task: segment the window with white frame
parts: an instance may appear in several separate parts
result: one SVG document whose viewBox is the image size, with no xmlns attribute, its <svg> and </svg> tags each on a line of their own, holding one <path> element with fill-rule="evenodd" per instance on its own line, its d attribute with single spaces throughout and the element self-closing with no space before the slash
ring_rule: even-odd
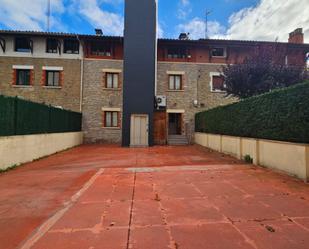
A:
<svg viewBox="0 0 309 249">
<path fill-rule="evenodd" d="M 226 86 L 224 82 L 224 78 L 222 74 L 216 72 L 214 73 L 210 73 L 210 83 L 211 91 L 214 92 L 224 92 L 226 90 Z"/>
</svg>

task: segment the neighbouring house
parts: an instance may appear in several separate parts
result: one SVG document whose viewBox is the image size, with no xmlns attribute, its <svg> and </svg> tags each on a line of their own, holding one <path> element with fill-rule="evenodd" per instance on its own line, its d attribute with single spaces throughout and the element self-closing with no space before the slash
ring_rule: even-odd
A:
<svg viewBox="0 0 309 249">
<path fill-rule="evenodd" d="M 53 105 L 76 111 L 80 111 L 81 101 L 81 63 L 83 56 L 83 49 L 77 36 L 72 34 L 35 32 L 19 31 L 0 31 L 0 93 L 9 96 L 19 96 L 32 101 Z"/>
<path fill-rule="evenodd" d="M 17 31 L 0 30 L 0 94 L 12 96 L 17 96 L 37 102 L 58 106 L 83 113 L 83 127 L 85 142 L 121 143 L 125 146 L 144 146 L 156 144 L 181 143 L 191 142 L 194 130 L 194 116 L 198 112 L 237 101 L 233 98 L 225 96 L 223 79 L 220 75 L 222 66 L 232 63 L 240 63 L 258 48 L 265 46 L 273 46 L 285 52 L 285 64 L 304 66 L 309 49 L 309 44 L 304 44 L 302 28 L 291 32 L 288 43 L 213 39 L 190 40 L 184 33 L 177 39 L 156 39 L 155 31 L 156 27 L 155 22 L 147 23 L 136 33 L 130 25 L 135 22 L 134 15 L 127 14 L 126 30 L 131 30 L 131 35 L 123 37 L 104 36 L 101 31 L 93 35 L 70 34 L 47 32 Z M 145 41 L 141 34 L 150 27 L 149 35 L 154 42 Z M 153 10 L 152 16 L 156 16 L 156 7 L 146 11 L 148 17 Z"/>
</svg>

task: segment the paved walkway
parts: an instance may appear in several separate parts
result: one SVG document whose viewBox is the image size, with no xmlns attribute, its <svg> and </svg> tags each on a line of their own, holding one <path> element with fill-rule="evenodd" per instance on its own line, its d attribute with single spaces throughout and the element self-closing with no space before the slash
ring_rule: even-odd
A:
<svg viewBox="0 0 309 249">
<path fill-rule="evenodd" d="M 21 167 L 0 176 L 0 248 L 71 249 L 125 249 L 129 248 L 152 249 L 198 249 L 202 248 L 217 249 L 250 249 L 254 248 L 267 249 L 308 249 L 309 241 L 309 186 L 291 177 L 272 172 L 268 170 L 247 165 L 232 158 L 196 146 L 180 147 L 157 147 L 146 149 L 128 149 L 111 146 L 82 146 Z"/>
</svg>

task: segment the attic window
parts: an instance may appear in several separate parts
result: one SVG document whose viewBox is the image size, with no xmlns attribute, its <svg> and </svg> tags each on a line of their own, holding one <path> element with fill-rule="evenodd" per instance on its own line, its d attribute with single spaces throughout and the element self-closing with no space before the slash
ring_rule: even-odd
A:
<svg viewBox="0 0 309 249">
<path fill-rule="evenodd" d="M 65 39 L 64 42 L 64 53 L 69 54 L 79 54 L 79 41 L 76 39 Z"/>
<path fill-rule="evenodd" d="M 226 48 L 220 47 L 214 47 L 213 49 L 212 47 L 211 54 L 213 57 L 225 57 L 226 55 Z"/>
<path fill-rule="evenodd" d="M 112 54 L 111 44 L 103 42 L 92 42 L 90 45 L 90 47 L 91 55 L 100 56 L 111 56 Z"/>
<path fill-rule="evenodd" d="M 52 38 L 48 38 L 46 41 L 46 52 L 49 53 L 57 53 L 59 48 L 59 41 L 56 39 Z"/>
<path fill-rule="evenodd" d="M 23 37 L 19 37 L 15 38 L 15 51 L 18 52 L 30 52 L 32 51 L 32 47 L 31 40 L 29 38 Z"/>
<path fill-rule="evenodd" d="M 187 51 L 186 49 L 181 47 L 176 48 L 172 47 L 174 48 L 168 48 L 167 53 L 167 57 L 170 59 L 186 59 L 187 57 Z"/>
</svg>

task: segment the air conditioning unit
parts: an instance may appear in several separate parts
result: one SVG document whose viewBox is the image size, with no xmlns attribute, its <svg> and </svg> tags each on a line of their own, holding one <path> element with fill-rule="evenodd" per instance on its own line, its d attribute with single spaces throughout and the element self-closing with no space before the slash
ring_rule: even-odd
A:
<svg viewBox="0 0 309 249">
<path fill-rule="evenodd" d="M 156 96 L 156 103 L 158 108 L 161 108 L 166 107 L 167 103 L 166 98 L 166 96 L 162 96 L 163 95 L 159 96 Z"/>
</svg>

